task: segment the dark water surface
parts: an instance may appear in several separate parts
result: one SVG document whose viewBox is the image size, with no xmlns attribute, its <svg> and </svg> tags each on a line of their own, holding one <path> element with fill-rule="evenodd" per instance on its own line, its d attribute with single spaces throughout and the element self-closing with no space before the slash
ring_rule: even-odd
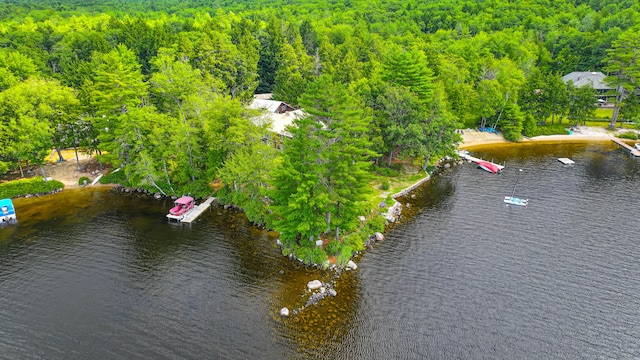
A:
<svg viewBox="0 0 640 360">
<path fill-rule="evenodd" d="M 358 260 L 359 270 L 343 274 L 335 285 L 338 295 L 285 320 L 276 315 L 281 307 L 297 308 L 303 304 L 305 282 L 317 278 L 330 281 L 332 273 L 303 269 L 281 256 L 274 246 L 276 236 L 248 225 L 242 214 L 215 207 L 192 226 L 169 226 L 164 217 L 171 203 L 93 189 L 71 190 L 37 199 L 15 199 L 19 224 L 0 229 L 0 359 L 230 359 L 335 358 L 340 359 L 515 358 L 639 358 L 640 350 L 640 162 L 608 142 L 598 143 L 509 145 L 477 148 L 471 154 L 507 164 L 503 174 L 489 174 L 468 164 L 454 168 L 416 191 L 404 222 L 389 230 L 386 239 Z M 517 178 L 516 196 L 530 199 L 526 209 L 503 204 L 503 196 L 510 195 Z M 571 157 L 577 164 L 564 167 L 556 158 Z"/>
</svg>

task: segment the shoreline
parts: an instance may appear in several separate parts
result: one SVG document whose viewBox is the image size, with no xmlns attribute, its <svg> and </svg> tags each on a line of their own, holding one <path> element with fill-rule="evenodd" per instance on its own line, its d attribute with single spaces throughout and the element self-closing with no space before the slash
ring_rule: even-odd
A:
<svg viewBox="0 0 640 360">
<path fill-rule="evenodd" d="M 616 137 L 619 134 L 627 132 L 634 132 L 640 135 L 640 131 L 629 129 L 620 129 L 612 130 L 601 128 L 582 126 L 576 126 L 573 134 L 559 135 L 544 135 L 528 138 L 524 138 L 518 142 L 509 142 L 500 134 L 485 133 L 474 129 L 464 129 L 462 135 L 463 142 L 457 147 L 460 151 L 472 147 L 496 144 L 518 144 L 530 142 L 572 142 L 595 141 L 606 141 Z"/>
</svg>

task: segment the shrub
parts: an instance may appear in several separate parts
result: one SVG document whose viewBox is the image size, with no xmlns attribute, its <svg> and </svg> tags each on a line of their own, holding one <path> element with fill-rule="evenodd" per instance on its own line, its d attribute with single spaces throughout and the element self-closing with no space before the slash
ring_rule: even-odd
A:
<svg viewBox="0 0 640 360">
<path fill-rule="evenodd" d="M 127 186 L 126 185 L 126 174 L 122 171 L 114 171 L 101 177 L 99 181 L 102 184 L 118 184 Z"/>
<path fill-rule="evenodd" d="M 301 246 L 294 249 L 293 251 L 296 257 L 301 260 L 304 264 L 308 265 L 315 264 L 322 265 L 327 259 L 327 255 L 323 249 L 319 247 L 311 248 L 305 246 Z"/>
<path fill-rule="evenodd" d="M 376 173 L 377 173 L 380 175 L 388 177 L 395 177 L 399 176 L 399 171 L 397 171 L 391 168 L 381 167 L 379 167 L 375 169 Z"/>
<path fill-rule="evenodd" d="M 532 114 L 528 114 L 524 116 L 523 127 L 523 134 L 528 137 L 532 137 L 537 135 L 536 131 L 537 127 L 535 119 Z"/>
<path fill-rule="evenodd" d="M 310 264 L 315 264 L 322 265 L 328 258 L 326 253 L 321 247 L 317 247 L 313 249 L 312 249 L 310 253 Z"/>
<path fill-rule="evenodd" d="M 354 252 L 352 247 L 348 245 L 343 245 L 338 256 L 336 260 L 336 264 L 339 266 L 345 266 L 352 257 Z"/>
<path fill-rule="evenodd" d="M 624 132 L 617 135 L 617 137 L 627 139 L 633 140 L 637 140 L 639 139 L 637 134 L 633 132 L 629 131 L 630 132 Z"/>
<path fill-rule="evenodd" d="M 310 250 L 312 249 L 305 247 L 298 247 L 293 249 L 293 252 L 295 256 L 306 264 L 311 256 L 310 255 Z"/>
<path fill-rule="evenodd" d="M 386 219 L 382 216 L 381 215 L 377 215 L 368 220 L 364 229 L 365 234 L 368 235 L 377 232 L 382 232 L 384 231 Z"/>
<path fill-rule="evenodd" d="M 564 125 L 555 124 L 553 125 L 549 125 L 539 126 L 536 128 L 535 135 L 533 136 L 546 135 L 564 135 L 568 134 L 568 132 Z"/>
<path fill-rule="evenodd" d="M 334 240 L 330 242 L 329 242 L 326 247 L 325 250 L 327 253 L 328 254 L 333 256 L 337 255 L 340 251 L 341 245 L 339 241 Z"/>
<path fill-rule="evenodd" d="M 354 233 L 347 235 L 343 240 L 343 248 L 345 245 L 351 247 L 353 250 L 358 251 L 364 250 L 364 240 L 362 237 L 361 233 Z"/>
<path fill-rule="evenodd" d="M 87 176 L 81 176 L 78 181 L 78 185 L 82 186 L 87 184 L 91 181 L 90 180 Z"/>
<path fill-rule="evenodd" d="M 384 180 L 381 184 L 381 189 L 386 191 L 390 189 L 390 183 L 386 180 Z"/>
<path fill-rule="evenodd" d="M 35 177 L 37 178 L 14 180 L 6 183 L 0 184 L 0 198 L 12 198 L 32 194 L 36 194 L 47 193 L 64 188 L 64 184 L 56 180 L 45 181 L 39 177 Z"/>
</svg>

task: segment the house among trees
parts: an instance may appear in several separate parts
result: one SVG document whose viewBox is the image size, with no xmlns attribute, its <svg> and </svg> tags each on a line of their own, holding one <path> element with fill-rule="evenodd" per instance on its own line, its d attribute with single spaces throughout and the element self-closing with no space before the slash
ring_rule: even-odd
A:
<svg viewBox="0 0 640 360">
<path fill-rule="evenodd" d="M 249 105 L 250 109 L 262 110 L 261 115 L 257 116 L 252 119 L 256 125 L 260 125 L 270 121 L 271 125 L 271 131 L 281 136 L 292 137 L 289 133 L 285 131 L 285 128 L 292 123 L 294 119 L 304 116 L 302 110 L 297 110 L 290 105 L 284 102 L 275 100 L 271 100 L 271 94 L 256 94 L 253 101 Z"/>
<path fill-rule="evenodd" d="M 606 75 L 601 72 L 589 71 L 584 71 L 580 72 L 576 71 L 561 77 L 565 84 L 571 81 L 576 88 L 587 86 L 591 86 L 597 93 L 598 106 L 604 106 L 613 103 L 609 100 L 614 100 L 615 96 L 614 89 L 605 82 Z"/>
</svg>

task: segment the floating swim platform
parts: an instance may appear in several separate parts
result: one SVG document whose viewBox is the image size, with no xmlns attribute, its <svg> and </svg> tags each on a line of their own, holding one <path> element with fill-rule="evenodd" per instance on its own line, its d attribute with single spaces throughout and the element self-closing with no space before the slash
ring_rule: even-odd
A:
<svg viewBox="0 0 640 360">
<path fill-rule="evenodd" d="M 568 158 L 558 158 L 558 162 L 559 161 L 564 164 L 567 165 L 575 164 L 576 163 L 572 160 Z"/>
</svg>

